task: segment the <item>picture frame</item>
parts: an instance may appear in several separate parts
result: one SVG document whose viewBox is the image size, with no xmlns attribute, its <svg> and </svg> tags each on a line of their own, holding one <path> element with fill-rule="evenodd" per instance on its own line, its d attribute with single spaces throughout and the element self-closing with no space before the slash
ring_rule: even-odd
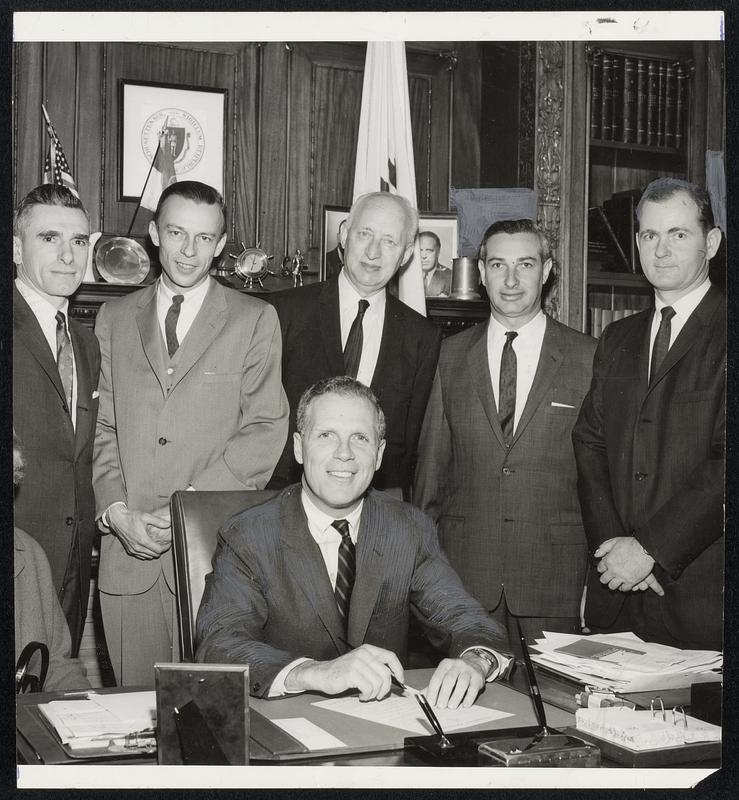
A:
<svg viewBox="0 0 739 800">
<path fill-rule="evenodd" d="M 324 205 L 322 215 L 321 248 L 321 253 L 319 275 L 319 280 L 323 281 L 335 276 L 341 269 L 341 258 L 338 252 L 338 236 L 341 223 L 348 218 L 350 207 L 331 205 Z"/>
<path fill-rule="evenodd" d="M 459 220 L 456 213 L 444 213 L 422 212 L 419 216 L 418 238 L 420 247 L 420 238 L 423 233 L 430 232 L 436 235 L 440 242 L 437 266 L 441 268 L 452 269 L 454 259 L 458 257 L 459 237 Z M 447 277 L 447 285 L 443 288 L 426 288 L 427 297 L 441 294 L 447 296 L 451 294 L 451 276 L 448 272 Z M 436 274 L 432 279 L 432 284 L 436 283 L 437 279 Z"/>
<path fill-rule="evenodd" d="M 146 187 L 148 196 L 153 194 L 157 199 L 163 187 L 162 173 L 151 167 L 158 148 L 160 131 L 166 126 L 171 131 L 170 136 L 175 174 L 179 180 L 197 180 L 212 186 L 223 194 L 225 182 L 225 124 L 228 89 L 119 79 L 119 200 L 138 202 Z"/>
</svg>

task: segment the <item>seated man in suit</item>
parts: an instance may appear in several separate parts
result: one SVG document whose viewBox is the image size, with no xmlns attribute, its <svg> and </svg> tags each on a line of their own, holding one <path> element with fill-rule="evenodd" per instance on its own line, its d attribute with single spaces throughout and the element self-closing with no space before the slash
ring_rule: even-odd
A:
<svg viewBox="0 0 739 800">
<path fill-rule="evenodd" d="M 290 406 L 290 435 L 267 488 L 281 488 L 300 479 L 300 468 L 294 459 L 291 441 L 296 428 L 296 409 L 302 392 L 318 380 L 345 373 L 371 387 L 384 410 L 387 422 L 387 454 L 372 483 L 379 489 L 402 489 L 411 483 L 420 428 L 437 361 L 441 336 L 436 326 L 387 292 L 387 284 L 411 256 L 418 222 L 417 212 L 404 197 L 377 192 L 359 197 L 339 235 L 344 254 L 344 265 L 337 278 L 268 296 L 278 312 L 282 335 L 282 378 Z"/>
<path fill-rule="evenodd" d="M 441 246 L 441 242 L 437 234 L 431 231 L 423 231 L 418 235 L 421 258 L 421 265 L 423 273 L 425 296 L 450 296 L 451 290 L 452 270 L 438 262 Z"/>
<path fill-rule="evenodd" d="M 402 682 L 411 608 L 435 637 L 444 638 L 452 658 L 442 660 L 428 685 L 428 700 L 439 707 L 471 706 L 486 680 L 492 680 L 505 670 L 510 659 L 500 654 L 508 645 L 502 629 L 465 590 L 440 549 L 432 520 L 408 504 L 368 488 L 385 450 L 383 413 L 371 389 L 346 376 L 326 379 L 306 390 L 300 401 L 293 444 L 296 459 L 304 468 L 302 484 L 291 486 L 266 503 L 236 515 L 222 528 L 197 620 L 198 661 L 249 664 L 252 694 L 263 697 L 314 689 L 331 695 L 358 688 L 361 700 L 380 699 L 389 693 L 392 676 Z"/>
</svg>

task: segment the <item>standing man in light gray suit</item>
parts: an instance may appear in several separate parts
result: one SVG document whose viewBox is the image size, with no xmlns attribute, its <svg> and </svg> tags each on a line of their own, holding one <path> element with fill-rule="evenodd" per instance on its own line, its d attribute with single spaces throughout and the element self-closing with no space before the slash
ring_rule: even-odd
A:
<svg viewBox="0 0 739 800">
<path fill-rule="evenodd" d="M 177 182 L 164 190 L 148 232 L 158 248 L 162 274 L 156 284 L 102 306 L 95 326 L 101 349 L 100 404 L 93 467 L 97 514 L 102 528 L 110 532 L 102 540 L 99 586 L 106 638 L 117 681 L 122 685 L 153 685 L 153 662 L 178 660 L 178 646 L 168 503 L 174 490 L 236 490 L 265 488 L 287 436 L 288 407 L 280 376 L 281 338 L 276 314 L 269 305 L 223 286 L 209 276 L 210 265 L 226 244 L 224 201 L 218 192 L 203 183 Z"/>
<path fill-rule="evenodd" d="M 579 605 L 585 578 L 587 549 L 578 500 L 571 432 L 590 382 L 596 341 L 546 316 L 541 307 L 542 290 L 553 266 L 547 239 L 532 220 L 497 221 L 483 234 L 478 268 L 492 307 L 489 321 L 444 341 L 421 436 L 413 502 L 437 519 L 442 546 L 469 591 L 513 633 L 512 616 L 520 619 L 525 636 L 534 637 L 544 631 L 579 632 Z"/>
<path fill-rule="evenodd" d="M 440 707 L 471 706 L 485 682 L 503 674 L 510 663 L 504 631 L 465 590 L 440 548 L 432 521 L 410 505 L 368 487 L 385 450 L 385 417 L 370 388 L 346 375 L 320 381 L 303 392 L 297 411 L 297 429 L 293 441 L 295 457 L 303 467 L 302 483 L 291 486 L 270 501 L 236 515 L 222 528 L 197 620 L 198 661 L 249 663 L 252 694 L 271 697 L 296 691 L 315 690 L 331 695 L 358 688 L 361 700 L 381 699 L 389 693 L 392 677 L 402 681 L 408 645 L 408 626 L 412 607 L 424 625 L 445 639 L 450 658 L 442 660 L 429 682 L 428 701 Z"/>
</svg>

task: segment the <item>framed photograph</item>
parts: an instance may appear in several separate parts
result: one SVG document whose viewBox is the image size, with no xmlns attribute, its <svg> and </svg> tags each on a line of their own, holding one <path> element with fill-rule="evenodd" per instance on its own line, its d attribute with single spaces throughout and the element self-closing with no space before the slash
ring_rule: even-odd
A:
<svg viewBox="0 0 739 800">
<path fill-rule="evenodd" d="M 224 155 L 227 90 L 137 81 L 120 80 L 119 200 L 137 201 L 144 194 L 148 201 L 141 204 L 149 208 L 152 201 L 170 181 L 173 173 L 178 180 L 198 180 L 210 185 L 223 194 L 225 166 Z M 167 150 L 152 168 L 161 136 L 165 137 Z"/>
<path fill-rule="evenodd" d="M 321 256 L 319 275 L 319 280 L 326 280 L 338 274 L 343 264 L 343 255 L 339 242 L 339 229 L 342 223 L 347 219 L 350 208 L 341 206 L 324 205 L 322 221 Z"/>
<path fill-rule="evenodd" d="M 438 213 L 424 212 L 419 215 L 419 244 L 421 252 L 421 267 L 424 273 L 424 283 L 426 296 L 451 296 L 452 261 L 458 257 L 458 244 L 459 228 L 457 215 L 452 213 Z"/>
</svg>

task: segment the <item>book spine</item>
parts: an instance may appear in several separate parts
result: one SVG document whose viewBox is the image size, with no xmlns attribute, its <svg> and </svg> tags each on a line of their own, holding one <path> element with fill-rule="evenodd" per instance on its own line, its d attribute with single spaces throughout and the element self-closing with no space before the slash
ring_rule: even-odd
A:
<svg viewBox="0 0 739 800">
<path fill-rule="evenodd" d="M 649 61 L 647 68 L 647 101 L 646 124 L 646 143 L 649 145 L 657 145 L 657 119 L 658 111 L 657 107 L 658 97 L 658 70 L 656 62 Z"/>
<path fill-rule="evenodd" d="M 646 118 L 647 96 L 647 70 L 645 60 L 641 58 L 637 59 L 636 84 L 636 143 L 641 144 L 646 144 Z"/>
<path fill-rule="evenodd" d="M 677 96 L 677 83 L 676 64 L 672 63 L 667 63 L 665 73 L 665 114 L 664 137 L 664 147 L 675 148 L 676 124 Z"/>
<path fill-rule="evenodd" d="M 664 62 L 659 62 L 658 67 L 658 81 L 657 104 L 657 139 L 656 143 L 659 147 L 664 145 L 665 130 L 666 82 L 666 66 Z"/>
<path fill-rule="evenodd" d="M 592 139 L 600 139 L 602 132 L 601 124 L 602 120 L 602 66 L 603 54 L 596 51 L 593 55 L 591 74 L 591 81 L 590 134 Z"/>
<path fill-rule="evenodd" d="M 624 60 L 624 88 L 623 90 L 622 141 L 628 143 L 636 141 L 637 107 L 637 79 L 635 59 L 627 57 Z"/>
<path fill-rule="evenodd" d="M 602 94 L 601 137 L 604 140 L 612 140 L 612 135 L 613 90 L 613 59 L 611 55 L 604 52 L 602 62 Z"/>
<path fill-rule="evenodd" d="M 623 130 L 623 109 L 624 103 L 623 99 L 625 79 L 624 78 L 624 61 L 622 57 L 612 56 L 613 87 L 611 98 L 612 111 L 611 112 L 611 137 L 613 141 L 621 141 Z"/>
<path fill-rule="evenodd" d="M 677 68 L 676 110 L 675 131 L 675 147 L 679 149 L 683 144 L 684 117 L 685 115 L 687 84 L 687 74 L 683 65 L 678 63 Z"/>
</svg>

